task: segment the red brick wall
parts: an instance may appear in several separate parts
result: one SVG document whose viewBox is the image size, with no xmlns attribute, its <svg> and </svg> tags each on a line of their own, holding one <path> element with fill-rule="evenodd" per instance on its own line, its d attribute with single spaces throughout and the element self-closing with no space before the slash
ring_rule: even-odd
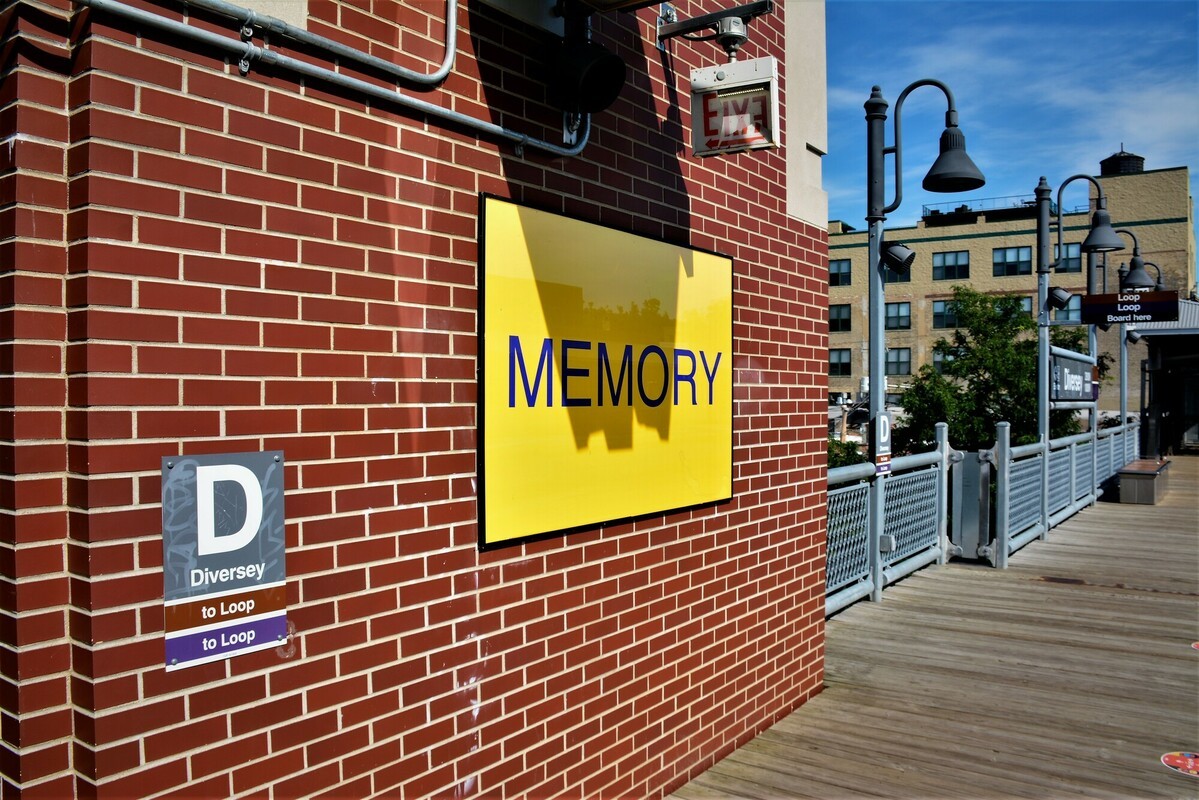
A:
<svg viewBox="0 0 1199 800">
<path fill-rule="evenodd" d="M 68 386 L 67 308 L 65 304 L 67 201 L 64 164 L 68 138 L 67 83 L 69 66 L 68 27 L 64 15 L 54 8 L 8 4 L 0 13 L 0 50 L 5 62 L 0 77 L 0 273 L 0 487 L 0 739 L 0 769 L 5 797 L 17 781 L 40 787 L 34 795 L 70 797 L 71 655 L 67 537 L 69 522 L 68 455 L 66 409 Z"/>
<path fill-rule="evenodd" d="M 0 150 L 5 182 L 19 202 L 3 209 L 3 285 L 16 304 L 3 310 L 9 415 L 0 445 L 5 455 L 0 551 L 5 796 L 219 795 L 273 792 L 274 796 L 651 796 L 670 790 L 819 690 L 822 677 L 826 244 L 824 231 L 785 216 L 783 155 L 777 151 L 698 160 L 688 154 L 687 72 L 723 57 L 714 44 L 675 42 L 667 60 L 653 47 L 652 11 L 597 18 L 597 35 L 633 66 L 621 100 L 595 118 L 591 143 L 579 158 L 549 158 L 276 71 L 254 69 L 247 77 L 206 49 L 95 13 L 48 5 L 10 7 L 1 113 L 17 144 Z M 480 191 L 735 257 L 735 496 L 732 502 L 480 553 L 475 522 L 477 223 Z M 164 672 L 159 458 L 170 455 L 277 449 L 285 451 L 289 644 L 172 673 Z M 561 117 L 540 105 L 539 35 L 473 2 L 460 11 L 459 60 L 441 88 L 406 93 L 555 142 Z M 425 72 L 440 58 L 443 5 L 313 2 L 309 27 Z M 782 7 L 753 23 L 746 55 L 782 55 Z M 329 67 L 329 61 L 272 39 L 270 47 Z M 233 23 L 198 17 L 191 22 L 235 37 Z M 178 5 L 144 6 L 179 19 Z M 712 10 L 684 3 L 682 17 Z"/>
</svg>

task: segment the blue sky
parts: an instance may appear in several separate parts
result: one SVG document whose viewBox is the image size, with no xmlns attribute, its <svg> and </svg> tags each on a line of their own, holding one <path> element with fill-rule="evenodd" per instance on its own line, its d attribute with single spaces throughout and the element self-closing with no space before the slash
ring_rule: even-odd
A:
<svg viewBox="0 0 1199 800">
<path fill-rule="evenodd" d="M 1146 169 L 1189 166 L 1192 196 L 1199 198 L 1199 0 L 1048 0 L 1039 3 L 1002 0 L 826 0 L 829 150 L 823 165 L 830 219 L 840 219 L 859 229 L 865 229 L 865 126 L 863 105 L 876 83 L 891 104 L 886 143 L 893 144 L 893 113 L 898 95 L 913 81 L 928 77 L 939 79 L 953 90 L 969 153 L 987 177 L 985 188 L 959 195 L 926 194 L 919 185 L 936 155 L 945 112 L 945 97 L 934 87 L 917 88 L 905 101 L 902 112 L 903 202 L 887 219 L 888 228 L 915 224 L 922 204 L 1032 194 L 1041 174 L 1047 177 L 1056 195 L 1061 182 L 1077 173 L 1098 174 L 1100 160 L 1123 148 L 1144 157 Z M 1064 207 L 1086 204 L 1088 182 L 1076 181 L 1064 191 Z M 894 198 L 894 162 L 887 157 L 887 202 Z"/>
</svg>

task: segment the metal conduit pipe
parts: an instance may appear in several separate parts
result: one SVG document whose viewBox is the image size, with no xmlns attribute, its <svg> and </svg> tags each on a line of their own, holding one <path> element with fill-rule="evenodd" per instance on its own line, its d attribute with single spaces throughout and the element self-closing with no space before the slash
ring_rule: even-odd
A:
<svg viewBox="0 0 1199 800">
<path fill-rule="evenodd" d="M 457 16 L 457 0 L 447 0 L 445 54 L 442 62 L 436 72 L 429 74 L 419 73 L 298 27 L 277 18 L 259 14 L 252 10 L 219 0 L 183 0 L 183 5 L 204 9 L 233 19 L 248 27 L 258 27 L 272 33 L 280 34 L 295 41 L 323 50 L 340 58 L 357 62 L 385 74 L 422 85 L 436 85 L 448 76 L 456 56 Z"/>
<path fill-rule="evenodd" d="M 348 76 L 261 48 L 251 43 L 233 39 L 126 5 L 116 0 L 75 0 L 81 4 L 135 22 L 213 47 L 247 61 L 260 60 L 267 64 L 353 91 L 512 142 L 516 145 L 518 156 L 527 146 L 558 156 L 568 157 L 577 155 L 587 146 L 590 130 L 590 115 L 583 115 L 578 143 L 567 148 L 412 97 Z"/>
</svg>

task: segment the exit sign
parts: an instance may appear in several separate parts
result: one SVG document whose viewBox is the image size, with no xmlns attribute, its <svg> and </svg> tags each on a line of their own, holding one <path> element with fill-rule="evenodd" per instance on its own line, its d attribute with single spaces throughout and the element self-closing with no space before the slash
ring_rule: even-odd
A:
<svg viewBox="0 0 1199 800">
<path fill-rule="evenodd" d="M 691 76 L 692 106 L 692 147 L 696 156 L 708 156 L 777 146 L 779 134 L 779 117 L 777 60 L 772 56 L 693 70 Z"/>
</svg>

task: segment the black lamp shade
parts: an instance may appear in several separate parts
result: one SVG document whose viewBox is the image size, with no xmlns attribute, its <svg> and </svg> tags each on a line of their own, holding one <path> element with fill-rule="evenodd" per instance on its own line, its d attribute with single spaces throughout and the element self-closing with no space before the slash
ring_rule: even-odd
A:
<svg viewBox="0 0 1199 800">
<path fill-rule="evenodd" d="M 1106 209 L 1100 208 L 1093 213 L 1091 229 L 1086 238 L 1080 246 L 1081 252 L 1110 252 L 1124 249 L 1124 242 L 1111 226 L 1110 215 Z"/>
<path fill-rule="evenodd" d="M 1153 278 L 1149 276 L 1146 270 L 1144 268 L 1131 270 L 1121 283 L 1121 290 L 1126 291 L 1147 290 L 1154 289 L 1156 284 Z"/>
<path fill-rule="evenodd" d="M 922 184 L 924 189 L 931 192 L 946 193 L 969 191 L 982 187 L 985 183 L 985 178 L 966 152 L 964 134 L 956 127 L 947 127 L 942 133 L 940 141 L 940 154 L 925 177 Z"/>
<path fill-rule="evenodd" d="M 1156 283 L 1146 270 L 1143 259 L 1139 255 L 1135 255 L 1131 258 L 1129 271 L 1121 276 L 1120 289 L 1126 291 L 1150 290 L 1156 288 Z"/>
</svg>

